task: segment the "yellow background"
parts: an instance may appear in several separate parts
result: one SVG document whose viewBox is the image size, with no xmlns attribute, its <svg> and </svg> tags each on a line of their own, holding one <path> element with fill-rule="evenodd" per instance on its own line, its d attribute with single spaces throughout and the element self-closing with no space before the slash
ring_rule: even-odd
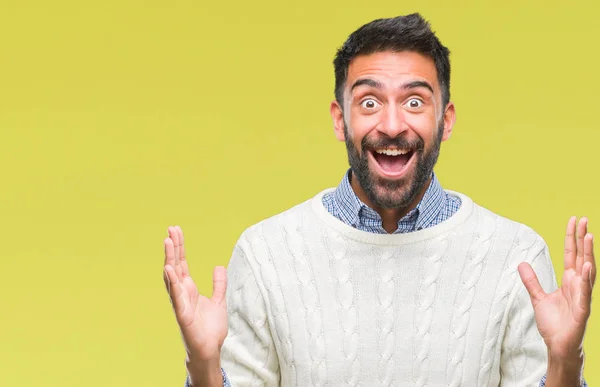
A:
<svg viewBox="0 0 600 387">
<path fill-rule="evenodd" d="M 202 292 L 210 294 L 212 266 L 227 263 L 235 240 L 246 227 L 311 197 L 323 188 L 337 185 L 347 166 L 345 147 L 334 138 L 327 107 L 333 95 L 333 55 L 351 31 L 372 19 L 419 11 L 430 20 L 440 39 L 452 50 L 452 96 L 459 117 L 452 138 L 443 145 L 437 173 L 444 187 L 464 192 L 489 209 L 535 228 L 549 243 L 559 278 L 562 274 L 562 242 L 569 215 L 588 215 L 592 232 L 600 225 L 599 186 L 598 67 L 599 7 L 580 2 L 464 1 L 407 2 L 395 1 L 162 1 L 2 1 L 0 11 L 0 249 L 0 386 L 179 386 L 184 382 L 184 355 L 178 332 L 162 282 L 162 243 L 168 224 L 180 224 L 186 233 L 191 270 Z M 587 361 L 586 377 L 592 386 L 600 384 L 600 333 L 597 307 L 593 312 L 586 339 Z"/>
</svg>

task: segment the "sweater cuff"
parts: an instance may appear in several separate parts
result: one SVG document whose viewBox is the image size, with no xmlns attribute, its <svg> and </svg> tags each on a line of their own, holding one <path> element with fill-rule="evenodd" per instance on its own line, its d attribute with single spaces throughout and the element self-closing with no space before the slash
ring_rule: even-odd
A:
<svg viewBox="0 0 600 387">
<path fill-rule="evenodd" d="M 545 387 L 546 383 L 546 375 L 544 375 L 540 383 L 539 387 Z M 582 384 L 582 387 L 588 387 L 587 382 L 586 384 L 585 379 Z"/>
<path fill-rule="evenodd" d="M 231 387 L 231 385 L 223 368 L 221 368 L 221 370 L 223 378 L 223 387 Z M 186 378 L 184 387 L 191 387 L 190 381 L 189 379 L 189 375 L 187 375 Z"/>
</svg>

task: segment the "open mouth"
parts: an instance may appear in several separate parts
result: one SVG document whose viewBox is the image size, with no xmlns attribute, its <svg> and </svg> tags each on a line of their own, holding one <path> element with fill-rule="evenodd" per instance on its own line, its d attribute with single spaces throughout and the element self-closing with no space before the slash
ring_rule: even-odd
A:
<svg viewBox="0 0 600 387">
<path fill-rule="evenodd" d="M 378 149 L 374 149 L 369 152 L 381 174 L 389 178 L 398 178 L 402 176 L 412 162 L 415 151 L 411 149 L 382 148 Z"/>
</svg>

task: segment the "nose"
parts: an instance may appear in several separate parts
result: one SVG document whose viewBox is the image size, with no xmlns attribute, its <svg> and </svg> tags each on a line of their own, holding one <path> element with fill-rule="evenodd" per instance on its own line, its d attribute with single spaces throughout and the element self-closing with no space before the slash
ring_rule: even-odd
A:
<svg viewBox="0 0 600 387">
<path fill-rule="evenodd" d="M 381 120 L 379 125 L 378 130 L 391 138 L 395 138 L 407 130 L 408 130 L 408 126 L 406 120 L 406 112 L 405 112 L 395 104 L 388 104 L 384 109 Z"/>
</svg>

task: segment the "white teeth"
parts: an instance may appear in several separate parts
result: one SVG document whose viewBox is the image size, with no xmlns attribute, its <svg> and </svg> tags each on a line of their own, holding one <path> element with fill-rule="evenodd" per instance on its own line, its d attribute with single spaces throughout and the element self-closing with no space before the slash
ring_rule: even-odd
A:
<svg viewBox="0 0 600 387">
<path fill-rule="evenodd" d="M 375 151 L 379 154 L 383 154 L 391 156 L 395 156 L 407 154 L 408 152 L 408 150 L 391 149 L 376 149 Z"/>
</svg>

